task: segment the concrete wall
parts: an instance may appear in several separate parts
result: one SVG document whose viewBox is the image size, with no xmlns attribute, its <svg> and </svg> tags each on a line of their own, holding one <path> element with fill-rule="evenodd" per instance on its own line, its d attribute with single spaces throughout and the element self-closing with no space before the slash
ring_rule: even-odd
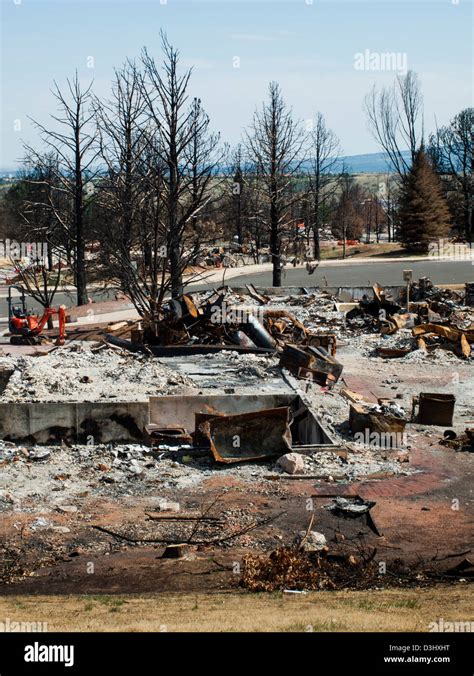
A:
<svg viewBox="0 0 474 676">
<path fill-rule="evenodd" d="M 195 413 L 218 413 L 227 415 L 248 413 L 265 409 L 286 406 L 290 406 L 294 412 L 305 406 L 297 394 L 280 393 L 258 393 L 260 394 L 198 395 L 182 396 L 178 395 L 150 397 L 150 422 L 163 427 L 183 427 L 189 432 L 193 432 L 195 428 Z M 297 423 L 299 442 L 306 444 L 318 444 L 333 443 L 330 437 L 310 411 L 307 415 Z"/>
<path fill-rule="evenodd" d="M 295 395 L 281 394 L 251 394 L 240 395 L 236 394 L 222 395 L 190 395 L 186 396 L 176 395 L 151 397 L 149 402 L 150 422 L 158 424 L 163 427 L 169 427 L 178 426 L 183 427 L 189 431 L 194 431 L 195 421 L 195 413 L 218 413 L 226 415 L 240 414 L 282 406 L 287 406 L 291 400 L 295 399 Z"/>
<path fill-rule="evenodd" d="M 367 295 L 371 300 L 373 297 L 373 289 L 371 286 L 357 287 L 342 286 L 338 287 L 312 286 L 300 287 L 295 286 L 293 287 L 256 287 L 258 292 L 263 294 L 277 297 L 281 296 L 285 296 L 309 294 L 322 291 L 327 292 L 334 296 L 338 296 L 340 300 L 346 302 L 356 301 Z M 384 286 L 385 292 L 391 294 L 396 300 L 405 286 Z M 244 287 L 233 286 L 230 281 L 229 286 L 237 293 L 247 294 L 248 290 Z"/>
<path fill-rule="evenodd" d="M 118 402 L 0 403 L 0 439 L 28 443 L 53 443 L 63 440 L 85 443 L 90 439 L 95 443 L 142 441 L 145 426 L 149 421 L 164 427 L 184 427 L 191 433 L 195 428 L 195 413 L 239 414 L 290 405 L 293 412 L 305 406 L 298 395 L 285 393 L 260 393 L 237 395 L 176 395 L 151 397 L 149 401 L 128 403 Z M 307 444 L 333 443 L 331 439 L 310 410 L 293 425 L 300 443 Z"/>
<path fill-rule="evenodd" d="M 108 402 L 16 403 L 0 403 L 0 439 L 4 440 L 46 443 L 64 439 L 86 442 L 88 437 L 93 437 L 95 443 L 114 441 L 141 441 L 143 430 L 148 421 L 148 401 L 127 403 Z"/>
</svg>

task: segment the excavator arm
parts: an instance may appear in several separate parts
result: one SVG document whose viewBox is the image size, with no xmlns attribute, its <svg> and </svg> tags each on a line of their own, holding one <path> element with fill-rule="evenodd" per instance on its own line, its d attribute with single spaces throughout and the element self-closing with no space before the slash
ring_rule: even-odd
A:
<svg viewBox="0 0 474 676">
<path fill-rule="evenodd" d="M 64 345 L 66 335 L 65 328 L 66 321 L 65 306 L 62 305 L 57 309 L 50 307 L 45 309 L 43 314 L 34 328 L 32 326 L 32 335 L 39 335 L 43 330 L 49 318 L 58 315 L 59 331 L 59 336 L 56 342 L 57 345 Z"/>
</svg>

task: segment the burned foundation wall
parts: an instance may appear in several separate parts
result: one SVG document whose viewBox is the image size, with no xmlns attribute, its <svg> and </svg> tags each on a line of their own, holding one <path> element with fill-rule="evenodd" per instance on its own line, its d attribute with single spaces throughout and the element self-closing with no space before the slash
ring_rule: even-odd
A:
<svg viewBox="0 0 474 676">
<path fill-rule="evenodd" d="M 324 292 L 335 297 L 338 297 L 340 301 L 349 302 L 360 300 L 364 295 L 372 298 L 373 292 L 373 286 L 312 286 L 304 287 L 292 286 L 290 287 L 257 287 L 257 291 L 262 294 L 277 297 L 304 295 L 308 294 Z M 405 286 L 384 286 L 385 292 L 398 299 L 401 293 L 405 291 Z M 231 288 L 233 292 L 245 295 L 249 291 L 244 287 L 240 287 L 229 284 L 227 288 Z"/>
<path fill-rule="evenodd" d="M 0 403 L 0 438 L 9 441 L 40 443 L 53 443 L 63 439 L 78 442 L 106 443 L 112 441 L 122 442 L 142 440 L 144 428 L 148 421 L 148 401 L 127 403 L 109 402 L 53 403 Z"/>
<path fill-rule="evenodd" d="M 332 444 L 333 440 L 298 395 L 287 393 L 260 393 L 256 394 L 231 395 L 205 394 L 182 396 L 175 395 L 155 397 L 150 397 L 150 422 L 163 427 L 182 427 L 189 431 L 193 431 L 195 427 L 195 413 L 205 414 L 238 415 L 282 407 L 289 407 L 293 421 L 291 425 L 293 438 L 301 444 Z"/>
<path fill-rule="evenodd" d="M 236 415 L 261 411 L 281 407 L 289 407 L 293 440 L 299 444 L 332 444 L 333 440 L 298 395 L 287 393 L 262 393 L 258 394 L 228 395 L 223 394 L 175 395 L 151 397 L 149 401 L 137 402 L 70 402 L 0 403 L 0 439 L 23 443 L 56 443 L 62 440 L 79 443 L 142 442 L 146 425 L 151 422 L 165 428 L 182 427 L 191 432 L 195 429 L 195 413 L 207 413 L 225 415 Z"/>
</svg>

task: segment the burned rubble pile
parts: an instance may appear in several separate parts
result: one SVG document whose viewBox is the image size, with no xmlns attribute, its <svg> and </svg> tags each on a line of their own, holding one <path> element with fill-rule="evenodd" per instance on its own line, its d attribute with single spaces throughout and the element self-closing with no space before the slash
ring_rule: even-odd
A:
<svg viewBox="0 0 474 676">
<path fill-rule="evenodd" d="M 376 348 L 376 353 L 383 358 L 401 358 L 416 350 L 430 353 L 439 348 L 450 351 L 460 358 L 468 359 L 471 355 L 471 345 L 474 341 L 474 309 L 465 302 L 467 292 L 435 287 L 428 278 L 423 278 L 400 290 L 396 299 L 379 284 L 373 284 L 373 297 L 364 296 L 346 312 L 336 295 L 324 290 L 299 296 L 281 297 L 270 297 L 249 286 L 245 294 L 226 288 L 198 298 L 186 295 L 179 301 L 173 301 L 166 316 L 159 324 L 154 342 L 164 345 L 235 345 L 245 349 L 285 351 L 286 346 L 294 345 L 318 359 L 334 358 L 336 350 L 336 339 L 350 338 L 354 335 L 380 334 L 381 342 Z M 302 355 L 290 352 L 285 357 L 288 364 L 296 361 L 298 368 L 308 368 Z M 303 377 L 309 377 L 304 370 Z"/>
<path fill-rule="evenodd" d="M 248 295 L 235 294 L 232 290 L 220 289 L 204 296 L 186 294 L 180 299 L 171 301 L 163 310 L 163 317 L 156 323 L 152 332 L 149 322 L 137 322 L 128 327 L 119 326 L 118 336 L 106 330 L 103 337 L 110 343 L 137 352 L 146 352 L 158 357 L 182 355 L 191 356 L 206 354 L 214 355 L 227 350 L 270 357 L 274 355 L 280 356 L 280 363 L 300 378 L 310 379 L 331 388 L 341 375 L 342 367 L 335 358 L 336 348 L 336 334 L 309 328 L 287 309 L 270 307 L 271 299 L 258 293 L 253 287 L 249 287 Z M 128 331 L 131 340 L 123 340 Z M 250 303 L 241 304 L 250 299 Z"/>
<path fill-rule="evenodd" d="M 343 367 L 334 359 L 336 349 L 336 335 L 309 329 L 300 320 L 287 310 L 266 307 L 270 302 L 270 297 L 259 294 L 253 287 L 249 287 L 249 296 L 243 297 L 224 289 L 218 290 L 198 299 L 188 294 L 177 300 L 173 300 L 165 307 L 163 318 L 156 322 L 153 332 L 146 321 L 130 330 L 131 338 L 128 342 L 109 333 L 104 334 L 107 341 L 134 351 L 148 350 L 156 356 L 214 354 L 226 349 L 235 351 L 265 355 L 281 354 L 281 363 L 301 378 L 310 378 L 323 385 L 332 386 L 340 376 Z M 249 298 L 254 304 L 241 304 Z M 124 335 L 122 326 L 119 335 Z"/>
<path fill-rule="evenodd" d="M 409 298 L 406 291 L 400 293 L 400 298 L 396 301 L 378 284 L 373 285 L 373 298 L 363 297 L 357 306 L 346 314 L 346 322 L 348 330 L 357 331 L 362 329 L 373 333 L 377 332 L 386 339 L 374 348 L 377 355 L 384 358 L 400 358 L 410 354 L 416 349 L 428 354 L 439 348 L 451 351 L 459 358 L 470 359 L 472 350 L 471 345 L 474 341 L 474 310 L 463 303 L 464 296 L 461 292 L 434 287 L 429 278 L 421 278 L 418 282 L 410 285 L 408 290 Z"/>
<path fill-rule="evenodd" d="M 110 349 L 104 344 L 98 344 L 88 341 L 70 343 L 40 356 L 0 357 L 0 371 L 9 375 L 4 388 L 0 395 L 0 402 L 43 401 L 85 401 L 110 400 L 133 401 L 147 398 L 158 393 L 169 394 L 194 386 L 193 380 L 172 370 L 157 360 L 151 360 L 142 354 L 133 355 L 126 351 Z"/>
<path fill-rule="evenodd" d="M 200 548 L 247 547 L 240 585 L 251 591 L 364 588 L 431 581 L 429 570 L 393 569 L 390 583 L 380 577 L 374 551 L 383 534 L 371 511 L 376 502 L 352 493 L 354 486 L 375 486 L 393 479 L 395 495 L 403 482 L 415 484 L 429 469 L 417 460 L 432 445 L 445 459 L 452 455 L 468 465 L 473 451 L 472 407 L 466 406 L 463 381 L 472 363 L 473 311 L 461 291 L 437 288 L 423 278 L 407 290 L 389 291 L 377 284 L 357 293 L 358 301 L 328 289 L 269 295 L 251 286 L 188 294 L 165 305 L 152 331 L 145 321 L 124 321 L 91 330 L 90 335 L 30 356 L 0 356 L 0 508 L 13 519 L 21 539 L 18 551 L 41 540 L 45 555 L 56 550 L 58 561 L 64 560 L 67 543 L 80 532 L 80 541 L 88 552 L 139 546 L 165 546 L 162 557 L 192 560 Z M 286 521 L 284 506 L 316 490 L 318 529 L 301 530 L 301 514 Z M 450 386 L 429 378 L 445 365 L 438 355 L 448 355 L 456 364 L 456 380 L 448 363 L 444 371 Z M 199 512 L 199 499 L 213 498 L 223 494 L 223 509 Z M 416 376 L 418 355 L 427 360 L 418 367 L 435 386 L 426 392 Z M 10 424 L 8 406 L 14 406 L 25 427 Z M 356 548 L 363 531 L 368 549 Z"/>
<path fill-rule="evenodd" d="M 336 342 L 348 342 L 367 355 L 388 358 L 421 360 L 441 350 L 459 359 L 470 359 L 474 337 L 474 311 L 469 302 L 468 292 L 435 287 L 427 277 L 408 285 L 408 307 L 406 288 L 399 287 L 395 297 L 379 284 L 374 284 L 371 293 L 364 293 L 360 301 L 344 302 L 336 291 L 323 289 L 284 296 L 268 296 L 249 284 L 244 291 L 223 287 L 210 292 L 190 293 L 165 304 L 155 320 L 122 321 L 83 334 L 82 340 L 104 341 L 135 353 L 143 353 L 157 357 L 211 355 L 227 350 L 239 353 L 282 357 L 283 364 L 296 375 L 332 387 L 343 369 L 336 359 Z"/>
</svg>

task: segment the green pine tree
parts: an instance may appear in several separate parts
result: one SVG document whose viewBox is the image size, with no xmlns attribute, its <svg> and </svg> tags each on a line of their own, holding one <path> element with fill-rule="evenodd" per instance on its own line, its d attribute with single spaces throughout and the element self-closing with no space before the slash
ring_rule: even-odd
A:
<svg viewBox="0 0 474 676">
<path fill-rule="evenodd" d="M 435 172 L 423 147 L 421 147 L 416 154 L 413 164 L 402 184 L 398 210 L 399 232 L 399 240 L 406 249 L 418 252 L 427 252 L 430 244 L 449 235 L 451 224 L 451 215 L 444 195 L 439 177 Z"/>
</svg>

